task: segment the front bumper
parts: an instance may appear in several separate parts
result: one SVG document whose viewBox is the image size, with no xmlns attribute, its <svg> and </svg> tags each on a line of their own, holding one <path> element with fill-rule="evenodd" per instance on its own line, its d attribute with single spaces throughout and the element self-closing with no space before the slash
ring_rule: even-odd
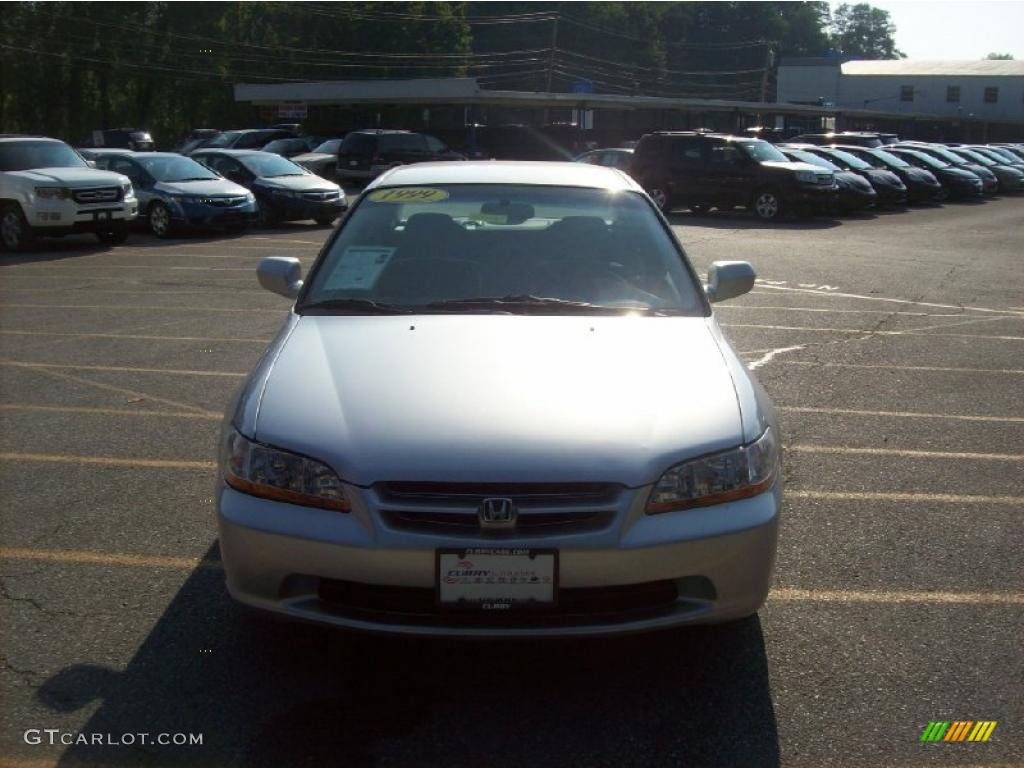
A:
<svg viewBox="0 0 1024 768">
<path fill-rule="evenodd" d="M 284 616 L 363 631 L 417 635 L 521 637 L 607 635 L 638 632 L 685 624 L 712 623 L 741 618 L 757 611 L 767 598 L 774 563 L 781 497 L 780 482 L 759 496 L 715 506 L 651 516 L 642 511 L 651 487 L 625 490 L 617 502 L 618 508 L 604 529 L 551 535 L 466 536 L 400 530 L 388 522 L 373 491 L 355 489 L 351 514 L 290 505 L 246 495 L 222 484 L 218 500 L 220 546 L 230 595 L 245 605 Z M 553 548 L 558 550 L 560 607 L 542 614 L 488 615 L 446 611 L 433 606 L 436 549 L 475 547 Z"/>
<path fill-rule="evenodd" d="M 878 185 L 874 187 L 877 194 L 877 201 L 879 205 L 889 206 L 906 204 L 908 196 L 906 187 L 899 187 Z"/>
<path fill-rule="evenodd" d="M 340 216 L 347 206 L 346 197 L 341 197 L 329 200 L 318 201 L 280 196 L 268 196 L 270 207 L 277 219 L 288 221 L 295 221 Z"/>
<path fill-rule="evenodd" d="M 201 228 L 216 228 L 228 226 L 239 226 L 252 223 L 256 216 L 256 205 L 255 201 L 246 202 L 232 206 L 221 206 L 204 203 L 183 202 L 173 199 L 167 200 L 172 216 L 172 220 L 176 225 Z"/>
<path fill-rule="evenodd" d="M 134 220 L 138 214 L 138 201 L 134 196 L 124 200 L 104 203 L 82 204 L 72 200 L 36 199 L 27 216 L 28 222 L 34 231 L 41 234 L 61 234 L 79 232 L 100 232 L 108 230 L 115 224 L 126 224 Z"/>
</svg>

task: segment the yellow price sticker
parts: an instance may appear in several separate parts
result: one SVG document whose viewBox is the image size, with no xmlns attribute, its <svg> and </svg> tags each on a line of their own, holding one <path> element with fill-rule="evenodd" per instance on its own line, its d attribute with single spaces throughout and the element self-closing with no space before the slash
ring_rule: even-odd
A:
<svg viewBox="0 0 1024 768">
<path fill-rule="evenodd" d="M 412 187 L 400 187 L 373 191 L 369 196 L 369 200 L 374 202 L 397 203 L 427 203 L 438 202 L 446 199 L 450 196 L 447 191 L 441 189 Z"/>
</svg>

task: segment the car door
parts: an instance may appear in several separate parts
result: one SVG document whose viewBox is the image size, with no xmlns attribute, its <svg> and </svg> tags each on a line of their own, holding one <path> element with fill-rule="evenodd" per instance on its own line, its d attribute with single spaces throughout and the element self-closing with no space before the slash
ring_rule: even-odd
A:
<svg viewBox="0 0 1024 768">
<path fill-rule="evenodd" d="M 205 156 L 208 161 L 203 163 L 228 180 L 246 187 L 250 189 L 253 179 L 252 175 L 236 160 L 226 155 L 217 154 Z"/>
<path fill-rule="evenodd" d="M 666 160 L 669 172 L 669 187 L 673 201 L 682 203 L 703 204 L 712 204 L 710 195 L 705 158 L 705 141 L 696 137 L 676 137 L 670 142 Z"/>
<path fill-rule="evenodd" d="M 755 165 L 747 157 L 740 148 L 729 142 L 710 142 L 707 153 L 707 182 L 714 204 L 725 207 L 732 207 L 749 203 L 755 185 L 754 172 Z"/>
<path fill-rule="evenodd" d="M 135 191 L 136 196 L 139 201 L 140 210 L 145 211 L 155 196 L 155 179 L 137 163 L 129 158 L 116 156 L 108 159 L 107 169 L 114 172 L 119 173 L 129 178 Z"/>
</svg>

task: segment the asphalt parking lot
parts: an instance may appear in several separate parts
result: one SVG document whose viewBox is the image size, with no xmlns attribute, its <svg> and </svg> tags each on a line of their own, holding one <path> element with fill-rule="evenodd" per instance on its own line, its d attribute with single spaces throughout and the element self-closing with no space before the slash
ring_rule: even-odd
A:
<svg viewBox="0 0 1024 768">
<path fill-rule="evenodd" d="M 329 228 L 299 224 L 228 238 L 196 236 L 164 242 L 136 233 L 124 247 L 104 251 L 86 237 L 47 242 L 30 254 L 0 258 L 0 459 L 0 627 L 0 765 L 379 766 L 912 766 L 1024 766 L 1024 471 L 1024 199 L 1011 198 L 851 218 L 762 225 L 746 214 L 671 217 L 699 271 L 716 259 L 750 259 L 762 279 L 751 294 L 715 308 L 727 332 L 781 408 L 786 450 L 787 500 L 773 594 L 758 619 L 732 625 L 613 640 L 529 643 L 449 643 L 350 636 L 318 628 L 262 623 L 236 612 L 223 590 L 213 517 L 214 445 L 223 407 L 282 320 L 288 302 L 258 288 L 253 270 L 260 256 L 294 255 L 308 268 Z M 25 743 L 29 728 L 91 734 L 203 734 L 202 746 L 71 744 Z M 920 743 L 921 731 L 932 720 L 998 721 L 986 743 Z"/>
</svg>

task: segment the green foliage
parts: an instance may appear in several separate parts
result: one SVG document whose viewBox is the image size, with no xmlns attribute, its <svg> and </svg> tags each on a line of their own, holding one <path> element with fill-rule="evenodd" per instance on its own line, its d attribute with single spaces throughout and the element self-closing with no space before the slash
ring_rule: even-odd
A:
<svg viewBox="0 0 1024 768">
<path fill-rule="evenodd" d="M 833 44 L 860 55 L 895 55 L 887 14 L 864 5 L 839 6 L 832 40 L 827 2 L 342 2 L 59 2 L 7 2 L 0 17 L 0 131 L 38 132 L 80 142 L 93 128 L 147 127 L 165 147 L 195 127 L 234 127 L 256 123 L 251 106 L 234 103 L 235 83 L 385 78 L 475 76 L 485 87 L 566 91 L 582 78 L 592 81 L 596 91 L 759 100 L 781 56 L 820 56 Z"/>
<path fill-rule="evenodd" d="M 894 37 L 896 30 L 890 19 L 888 12 L 865 3 L 859 3 L 854 5 L 842 4 L 836 8 L 832 21 L 832 38 L 835 48 L 842 53 L 866 59 L 885 59 L 904 58 L 905 54 L 896 49 Z"/>
</svg>

